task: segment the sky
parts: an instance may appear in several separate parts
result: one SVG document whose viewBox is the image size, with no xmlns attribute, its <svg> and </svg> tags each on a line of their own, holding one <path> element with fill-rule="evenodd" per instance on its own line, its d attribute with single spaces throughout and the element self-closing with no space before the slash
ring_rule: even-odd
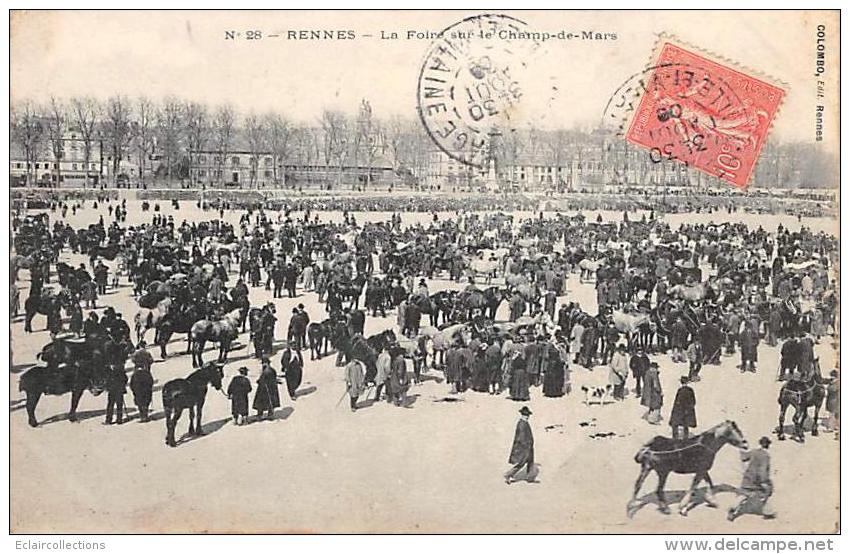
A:
<svg viewBox="0 0 850 554">
<path fill-rule="evenodd" d="M 399 115 L 416 118 L 416 95 L 420 66 L 433 40 L 426 38 L 407 38 L 407 32 L 437 32 L 477 12 L 452 11 L 400 12 L 136 11 L 13 12 L 11 27 L 11 101 L 90 95 L 104 99 L 115 94 L 156 98 L 172 95 L 213 105 L 230 103 L 243 113 L 275 110 L 298 122 L 315 123 L 326 108 L 354 113 L 362 98 L 368 98 L 377 117 Z M 507 13 L 526 22 L 530 30 L 550 33 L 590 31 L 617 36 L 616 40 L 547 40 L 522 75 L 527 102 L 534 108 L 527 114 L 528 124 L 555 127 L 596 126 L 608 100 L 621 83 L 648 65 L 660 32 L 674 35 L 680 40 L 747 68 L 746 72 L 778 83 L 789 92 L 771 131 L 779 140 L 814 142 L 815 105 L 826 104 L 824 147 L 838 149 L 838 16 L 830 12 L 674 12 L 513 11 Z M 817 99 L 816 56 L 817 25 L 825 25 L 824 99 Z M 286 38 L 288 32 L 302 30 L 352 31 L 355 39 L 295 40 Z M 261 40 L 247 40 L 247 31 L 261 31 Z M 235 40 L 225 39 L 227 30 L 241 33 Z M 552 82 L 555 97 L 545 98 Z M 400 39 L 381 39 L 395 32 Z"/>
</svg>

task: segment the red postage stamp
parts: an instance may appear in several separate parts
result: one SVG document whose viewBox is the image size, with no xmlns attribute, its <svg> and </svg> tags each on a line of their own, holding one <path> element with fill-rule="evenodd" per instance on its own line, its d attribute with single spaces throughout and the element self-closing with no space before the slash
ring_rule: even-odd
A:
<svg viewBox="0 0 850 554">
<path fill-rule="evenodd" d="M 668 42 L 664 42 L 655 64 L 641 79 L 642 94 L 626 135 L 628 142 L 647 148 L 652 159 L 658 163 L 666 159 L 680 162 L 742 188 L 748 185 L 773 120 L 786 92 L 781 88 Z"/>
</svg>

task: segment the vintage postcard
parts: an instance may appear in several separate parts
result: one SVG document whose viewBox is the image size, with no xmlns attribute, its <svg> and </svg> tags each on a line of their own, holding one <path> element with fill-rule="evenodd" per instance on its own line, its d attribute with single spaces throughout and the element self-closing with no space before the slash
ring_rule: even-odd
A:
<svg viewBox="0 0 850 554">
<path fill-rule="evenodd" d="M 10 15 L 10 528 L 12 533 L 390 533 L 823 534 L 839 532 L 839 151 L 840 17 L 837 11 L 12 11 Z"/>
</svg>

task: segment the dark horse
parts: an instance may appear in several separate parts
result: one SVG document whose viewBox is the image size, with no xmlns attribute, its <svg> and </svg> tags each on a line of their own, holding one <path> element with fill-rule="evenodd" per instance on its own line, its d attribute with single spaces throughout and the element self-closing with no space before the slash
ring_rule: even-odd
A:
<svg viewBox="0 0 850 554">
<path fill-rule="evenodd" d="M 32 320 L 38 314 L 47 315 L 63 307 L 69 309 L 73 304 L 73 300 L 69 292 L 63 290 L 56 294 L 31 295 L 24 301 L 25 315 L 25 323 L 24 328 L 26 332 L 32 332 Z"/>
<path fill-rule="evenodd" d="M 190 353 L 192 345 L 192 336 L 191 331 L 195 323 L 203 319 L 205 314 L 205 307 L 199 303 L 194 303 L 187 306 L 185 310 L 171 309 L 163 319 L 159 326 L 155 343 L 160 347 L 160 355 L 163 360 L 167 357 L 167 345 L 174 334 L 178 333 L 187 335 L 187 345 L 186 354 Z"/>
<path fill-rule="evenodd" d="M 692 497 L 699 483 L 704 479 L 710 486 L 706 494 L 706 500 L 709 506 L 716 507 L 713 497 L 713 484 L 708 473 L 720 448 L 726 444 L 731 444 L 739 448 L 747 448 L 747 441 L 734 421 L 727 420 L 690 439 L 680 440 L 657 436 L 642 447 L 635 456 L 635 461 L 641 465 L 641 471 L 635 484 L 633 495 L 627 506 L 627 514 L 631 518 L 639 507 L 637 496 L 648 474 L 654 470 L 658 476 L 658 483 L 656 491 L 660 511 L 666 514 L 670 513 L 664 494 L 664 487 L 669 473 L 695 474 L 690 489 L 680 503 L 679 513 L 684 516 L 696 504 L 692 502 Z"/>
<path fill-rule="evenodd" d="M 165 439 L 168 446 L 176 447 L 175 435 L 175 427 L 184 409 L 188 409 L 190 420 L 188 431 L 190 435 L 200 436 L 204 435 L 202 428 L 202 412 L 207 390 L 207 386 L 211 384 L 215 388 L 221 391 L 223 376 L 223 364 L 219 362 L 209 362 L 199 369 L 190 374 L 186 379 L 180 378 L 166 382 L 162 390 L 162 398 L 165 417 L 167 434 Z"/>
<path fill-rule="evenodd" d="M 792 419 L 794 426 L 794 439 L 800 442 L 804 442 L 804 423 L 808 416 L 809 407 L 814 407 L 814 414 L 812 422 L 812 436 L 818 436 L 818 423 L 819 411 L 826 395 L 825 387 L 820 383 L 817 375 L 813 375 L 809 381 L 790 381 L 784 384 L 779 393 L 778 402 L 780 406 L 778 436 L 778 440 L 785 440 L 784 423 L 786 411 L 790 405 L 795 407 L 795 413 Z"/>
<path fill-rule="evenodd" d="M 359 274 L 355 278 L 348 282 L 341 282 L 337 284 L 337 289 L 336 291 L 341 301 L 346 300 L 350 302 L 349 308 L 353 310 L 358 309 L 360 296 L 366 283 L 366 278 L 363 274 Z"/>
<path fill-rule="evenodd" d="M 71 422 L 76 422 L 76 411 L 83 393 L 87 388 L 95 397 L 104 390 L 106 382 L 106 363 L 103 363 L 105 345 L 93 345 L 80 342 L 57 340 L 45 346 L 38 357 L 46 362 L 47 366 L 36 366 L 22 375 L 19 384 L 19 390 L 26 393 L 26 407 L 29 424 L 34 427 L 39 425 L 34 413 L 40 398 L 43 394 L 60 396 L 71 392 L 71 403 L 68 418 Z"/>
<path fill-rule="evenodd" d="M 311 360 L 320 359 L 328 353 L 328 347 L 332 341 L 335 327 L 335 320 L 328 318 L 321 322 L 312 322 L 308 325 L 307 332 L 311 353 Z"/>
</svg>

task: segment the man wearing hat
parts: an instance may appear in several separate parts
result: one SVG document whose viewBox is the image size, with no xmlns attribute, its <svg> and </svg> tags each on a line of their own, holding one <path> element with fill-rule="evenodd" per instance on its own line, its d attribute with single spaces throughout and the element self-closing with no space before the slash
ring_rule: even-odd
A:
<svg viewBox="0 0 850 554">
<path fill-rule="evenodd" d="M 650 366 L 650 362 L 649 358 L 642 347 L 638 346 L 635 354 L 630 357 L 629 365 L 636 383 L 635 390 L 636 397 L 642 397 L 642 388 L 644 377 Z"/>
<path fill-rule="evenodd" d="M 133 353 L 132 358 L 134 365 L 134 371 L 130 379 L 130 386 L 139 414 L 139 422 L 144 423 L 149 421 L 149 408 L 152 398 L 154 381 L 150 370 L 153 360 L 151 355 L 145 348 L 145 343 L 143 339 L 139 344 L 139 348 Z"/>
<path fill-rule="evenodd" d="M 529 421 L 529 417 L 532 413 L 528 406 L 524 406 L 518 411 L 521 415 L 516 427 L 513 443 L 509 459 L 509 463 L 514 465 L 504 476 L 506 484 L 511 484 L 515 475 L 525 466 L 526 468 L 526 480 L 530 482 L 534 480 L 532 469 L 534 465 L 534 440 L 532 431 Z"/>
<path fill-rule="evenodd" d="M 647 408 L 647 412 L 642 417 L 647 420 L 650 424 L 656 425 L 660 423 L 661 418 L 660 411 L 663 404 L 663 394 L 659 374 L 659 366 L 657 362 L 652 362 L 644 377 L 644 385 L 641 397 L 641 404 Z"/>
<path fill-rule="evenodd" d="M 768 451 L 771 441 L 768 437 L 764 436 L 759 439 L 760 448 L 752 450 L 741 450 L 741 460 L 748 463 L 742 479 L 740 491 L 743 496 L 736 507 L 730 509 L 727 516 L 728 521 L 733 521 L 742 514 L 747 513 L 761 514 L 764 519 L 773 519 L 777 515 L 770 505 L 769 499 L 773 492 L 773 487 L 770 475 L 770 458 Z"/>
<path fill-rule="evenodd" d="M 231 400 L 231 411 L 234 423 L 241 426 L 245 424 L 248 416 L 248 396 L 252 389 L 250 381 L 247 377 L 248 371 L 247 367 L 243 366 L 239 368 L 239 375 L 234 376 L 229 385 L 227 391 L 227 395 Z"/>
<path fill-rule="evenodd" d="M 623 400 L 624 398 L 626 380 L 628 376 L 628 357 L 626 351 L 626 345 L 620 344 L 610 359 L 609 368 L 609 382 L 613 387 L 613 397 L 617 400 Z"/>
<path fill-rule="evenodd" d="M 689 429 L 697 426 L 695 410 L 695 405 L 696 401 L 693 389 L 688 384 L 690 379 L 686 376 L 681 376 L 680 381 L 681 385 L 677 392 L 671 412 L 669 421 L 671 428 L 671 434 L 674 439 L 681 438 L 686 440 L 689 436 Z M 679 433 L 679 429 L 683 429 L 680 437 Z"/>
</svg>

